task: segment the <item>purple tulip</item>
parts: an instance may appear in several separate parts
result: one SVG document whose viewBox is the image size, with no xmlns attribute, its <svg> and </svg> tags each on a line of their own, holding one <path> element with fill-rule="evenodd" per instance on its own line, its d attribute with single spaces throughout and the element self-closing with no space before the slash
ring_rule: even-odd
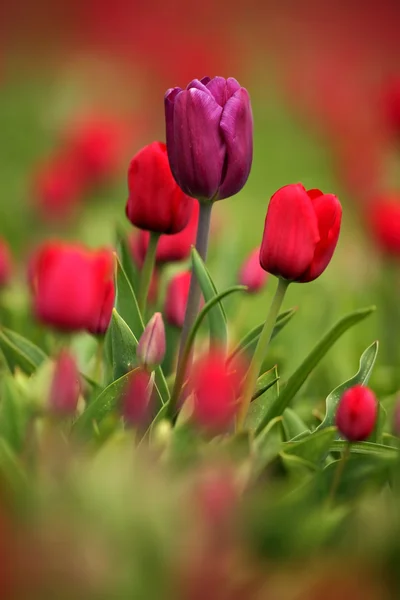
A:
<svg viewBox="0 0 400 600">
<path fill-rule="evenodd" d="M 194 79 L 185 90 L 174 88 L 167 90 L 165 97 L 166 135 L 168 154 L 171 170 L 178 184 L 185 193 L 202 201 L 218 200 L 232 196 L 241 190 L 248 178 L 252 162 L 253 144 L 253 121 L 249 94 L 234 78 L 206 77 L 200 80 Z"/>
</svg>

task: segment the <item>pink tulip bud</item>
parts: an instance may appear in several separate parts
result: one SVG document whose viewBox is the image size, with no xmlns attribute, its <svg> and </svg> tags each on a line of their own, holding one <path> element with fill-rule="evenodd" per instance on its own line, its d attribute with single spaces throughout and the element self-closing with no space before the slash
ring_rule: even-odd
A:
<svg viewBox="0 0 400 600">
<path fill-rule="evenodd" d="M 248 292 L 255 293 L 261 290 L 264 286 L 268 277 L 268 273 L 260 266 L 260 247 L 256 247 L 251 253 L 242 266 L 239 275 L 239 284 L 248 286 Z"/>
<path fill-rule="evenodd" d="M 161 364 L 164 358 L 166 349 L 166 341 L 164 324 L 162 316 L 160 312 L 156 312 L 153 316 L 145 328 L 143 333 L 140 338 L 137 348 L 137 357 L 141 366 L 142 366 L 148 371 L 152 371 Z"/>
<path fill-rule="evenodd" d="M 351 442 L 362 441 L 369 437 L 373 431 L 376 423 L 378 406 L 376 398 L 373 392 L 367 387 L 360 385 L 356 385 L 348 390 L 343 394 L 338 407 L 336 415 L 336 424 L 341 434 Z"/>
<path fill-rule="evenodd" d="M 153 382 L 151 374 L 146 370 L 140 367 L 131 371 L 121 397 L 121 411 L 126 423 L 132 426 L 143 425 L 149 413 Z"/>
<path fill-rule="evenodd" d="M 64 350 L 57 356 L 49 397 L 49 410 L 56 416 L 62 417 L 73 416 L 76 411 L 78 401 L 81 387 L 80 382 L 80 377 L 75 358 L 68 351 Z"/>
</svg>

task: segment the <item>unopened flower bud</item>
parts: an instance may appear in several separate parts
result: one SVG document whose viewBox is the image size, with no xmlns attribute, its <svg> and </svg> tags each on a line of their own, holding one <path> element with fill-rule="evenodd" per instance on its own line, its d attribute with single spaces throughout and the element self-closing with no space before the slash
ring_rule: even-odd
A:
<svg viewBox="0 0 400 600">
<path fill-rule="evenodd" d="M 81 385 L 79 373 L 75 359 L 72 354 L 65 350 L 59 354 L 56 360 L 54 372 L 49 395 L 49 408 L 52 414 L 61 417 L 73 416 L 76 411 L 77 405 L 79 398 Z"/>
<path fill-rule="evenodd" d="M 140 367 L 131 371 L 126 385 L 121 397 L 121 411 L 126 423 L 132 426 L 139 426 L 144 424 L 149 413 L 150 403 L 153 386 L 153 380 L 152 375 Z"/>
<path fill-rule="evenodd" d="M 377 400 L 374 393 L 367 387 L 360 385 L 356 385 L 345 392 L 342 397 L 339 404 L 336 415 L 336 424 L 340 433 L 348 440 L 352 442 L 358 441 L 362 441 L 369 437 L 373 431 L 376 423 L 378 408 Z"/>
<path fill-rule="evenodd" d="M 161 312 L 155 313 L 146 326 L 143 333 L 140 338 L 137 348 L 137 357 L 141 365 L 150 372 L 161 364 L 164 358 L 166 349 L 166 343 L 164 323 Z"/>
</svg>

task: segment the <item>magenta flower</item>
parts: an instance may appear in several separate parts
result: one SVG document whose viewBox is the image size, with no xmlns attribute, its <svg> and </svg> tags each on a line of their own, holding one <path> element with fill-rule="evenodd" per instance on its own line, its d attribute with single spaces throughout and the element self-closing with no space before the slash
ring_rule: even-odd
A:
<svg viewBox="0 0 400 600">
<path fill-rule="evenodd" d="M 214 77 L 213 79 L 206 77 L 200 80 L 194 79 L 184 91 L 180 88 L 171 88 L 166 92 L 165 99 L 166 132 L 167 148 L 171 170 L 177 183 L 185 193 L 202 201 L 218 200 L 232 196 L 241 190 L 248 178 L 252 162 L 253 144 L 253 121 L 249 93 L 233 78 Z"/>
</svg>

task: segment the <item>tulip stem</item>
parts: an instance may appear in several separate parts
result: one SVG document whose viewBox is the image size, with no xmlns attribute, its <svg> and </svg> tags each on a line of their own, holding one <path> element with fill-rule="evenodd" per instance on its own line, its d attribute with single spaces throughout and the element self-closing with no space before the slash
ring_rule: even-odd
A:
<svg viewBox="0 0 400 600">
<path fill-rule="evenodd" d="M 177 370 L 180 370 L 182 363 L 184 351 L 189 333 L 193 325 L 199 309 L 201 292 L 199 283 L 192 269 L 192 275 L 190 285 L 187 305 L 183 327 L 181 335 L 178 360 Z M 196 249 L 203 261 L 205 261 L 207 256 L 208 242 L 211 217 L 212 203 L 200 203 L 198 227 L 196 241 Z"/>
<path fill-rule="evenodd" d="M 290 282 L 283 279 L 279 279 L 277 288 L 270 309 L 260 336 L 246 377 L 244 391 L 240 403 L 237 420 L 237 431 L 243 430 L 245 420 L 256 384 L 268 347 L 276 321 L 278 315 L 287 289 Z"/>
<path fill-rule="evenodd" d="M 343 452 L 341 460 L 339 460 L 335 471 L 333 480 L 328 499 L 328 506 L 331 506 L 333 502 L 341 480 L 345 466 L 350 456 L 351 448 L 351 442 L 347 442 L 347 443 Z"/>
<path fill-rule="evenodd" d="M 145 320 L 145 314 L 148 294 L 153 273 L 155 264 L 156 252 L 158 241 L 161 234 L 154 232 L 150 232 L 150 236 L 144 263 L 141 272 L 140 277 L 138 299 L 138 305 L 141 315 Z"/>
</svg>

